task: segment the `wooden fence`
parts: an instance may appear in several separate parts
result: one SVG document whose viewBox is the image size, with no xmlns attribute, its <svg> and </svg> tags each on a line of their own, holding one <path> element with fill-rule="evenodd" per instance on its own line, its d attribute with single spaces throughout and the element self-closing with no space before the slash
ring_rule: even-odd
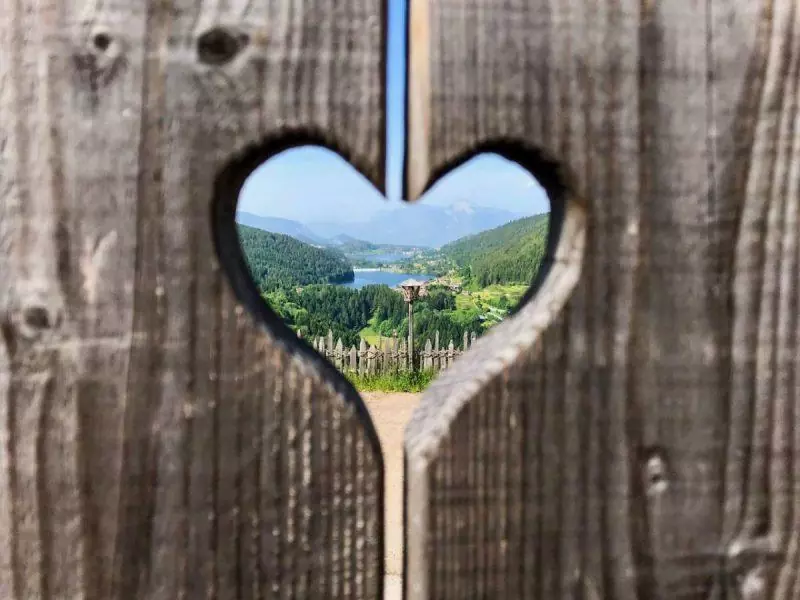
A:
<svg viewBox="0 0 800 600">
<path fill-rule="evenodd" d="M 535 174 L 551 201 L 551 236 L 543 269 L 524 305 L 439 376 L 420 400 L 404 434 L 404 559 L 404 600 L 514 599 L 531 600 L 797 600 L 800 595 L 800 13 L 797 0 L 711 0 L 707 2 L 417 0 L 408 3 L 405 199 L 414 202 L 463 159 L 496 150 Z M 177 1 L 98 2 L 14 0 L 0 12 L 0 600 L 136 600 L 280 598 L 378 600 L 384 583 L 384 459 L 376 429 L 361 398 L 266 310 L 243 259 L 234 220 L 240 189 L 256 167 L 286 148 L 315 143 L 333 149 L 381 191 L 386 181 L 387 2 L 361 0 Z"/>
<path fill-rule="evenodd" d="M 371 345 L 362 339 L 358 349 L 354 346 L 346 349 L 340 337 L 334 344 L 333 332 L 329 330 L 328 335 L 313 338 L 312 345 L 317 352 L 324 356 L 343 373 L 352 372 L 363 374 L 375 374 L 394 373 L 406 370 L 429 370 L 437 372 L 447 369 L 461 355 L 470 348 L 476 338 L 475 332 L 464 333 L 461 348 L 457 347 L 451 339 L 446 347 L 440 345 L 440 336 L 437 330 L 433 343 L 430 339 L 426 340 L 421 356 L 417 351 L 409 362 L 407 341 L 395 335 L 390 338 L 380 338 L 377 345 Z"/>
</svg>

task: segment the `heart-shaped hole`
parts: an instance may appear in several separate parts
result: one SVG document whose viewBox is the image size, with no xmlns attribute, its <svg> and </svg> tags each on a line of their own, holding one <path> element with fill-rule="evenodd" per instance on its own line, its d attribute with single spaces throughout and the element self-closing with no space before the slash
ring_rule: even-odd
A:
<svg viewBox="0 0 800 600">
<path fill-rule="evenodd" d="M 438 372 L 445 369 L 483 333 L 509 316 L 524 296 L 545 255 L 548 230 L 547 197 L 533 177 L 516 164 L 492 154 L 478 156 L 441 180 L 416 204 L 383 199 L 370 183 L 330 150 L 302 146 L 275 156 L 251 172 L 240 193 L 236 219 L 241 249 L 256 287 L 275 315 L 348 377 L 362 391 L 420 392 Z"/>
<path fill-rule="evenodd" d="M 310 357 L 322 355 L 331 378 L 347 378 L 360 391 L 381 442 L 385 476 L 385 544 L 387 582 L 402 572 L 403 431 L 427 384 L 454 361 L 475 339 L 508 317 L 526 300 L 549 246 L 549 202 L 543 189 L 524 168 L 497 155 L 485 154 L 473 159 L 443 178 L 414 205 L 400 202 L 398 171 L 389 169 L 388 201 L 340 156 L 319 147 L 293 147 L 287 140 L 250 153 L 223 177 L 217 193 L 239 189 L 235 229 L 229 203 L 216 203 L 217 250 L 237 295 L 279 339 Z M 410 279 L 426 283 L 422 287 L 408 281 L 406 293 L 396 287 Z M 412 340 L 407 339 L 410 307 L 413 321 Z"/>
</svg>

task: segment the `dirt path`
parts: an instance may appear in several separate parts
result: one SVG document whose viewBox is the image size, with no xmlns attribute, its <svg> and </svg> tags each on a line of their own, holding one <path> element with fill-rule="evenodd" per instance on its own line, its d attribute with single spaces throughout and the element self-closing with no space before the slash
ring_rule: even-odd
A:
<svg viewBox="0 0 800 600">
<path fill-rule="evenodd" d="M 403 435 L 405 427 L 422 394 L 366 392 L 362 394 L 380 438 L 383 450 L 385 470 L 385 498 L 386 520 L 385 546 L 386 550 L 386 599 L 401 598 L 402 550 L 403 535 L 402 522 L 403 473 Z"/>
</svg>

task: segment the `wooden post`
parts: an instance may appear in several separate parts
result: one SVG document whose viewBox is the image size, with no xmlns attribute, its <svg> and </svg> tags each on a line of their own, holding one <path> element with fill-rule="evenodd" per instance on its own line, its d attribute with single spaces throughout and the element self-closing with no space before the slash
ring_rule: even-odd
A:
<svg viewBox="0 0 800 600">
<path fill-rule="evenodd" d="M 439 342 L 440 338 L 440 334 L 437 329 L 434 336 L 433 359 L 433 367 L 436 372 L 441 371 L 441 362 L 439 354 L 440 352 L 440 344 Z"/>
<path fill-rule="evenodd" d="M 394 373 L 400 370 L 399 346 L 398 333 L 397 330 L 393 331 L 392 348 L 392 366 Z"/>
<path fill-rule="evenodd" d="M 343 360 L 344 356 L 343 345 L 341 338 L 338 338 L 334 350 L 334 362 L 336 367 L 341 371 L 344 369 L 344 364 Z"/>
<path fill-rule="evenodd" d="M 387 373 L 391 372 L 392 368 L 392 341 L 391 336 L 384 341 L 384 344 L 382 350 L 382 357 L 383 363 L 382 368 L 383 372 Z"/>
<path fill-rule="evenodd" d="M 408 302 L 408 370 L 412 372 L 414 368 L 413 355 L 413 300 Z"/>
<path fill-rule="evenodd" d="M 398 362 L 399 370 L 407 371 L 408 365 L 406 345 L 404 340 L 399 340 Z"/>
<path fill-rule="evenodd" d="M 356 346 L 352 346 L 349 352 L 349 372 L 358 372 L 358 353 L 355 347 Z"/>
<path fill-rule="evenodd" d="M 424 370 L 433 370 L 432 344 L 429 338 L 426 342 L 424 352 Z"/>
<path fill-rule="evenodd" d="M 359 350 L 358 354 L 359 366 L 358 370 L 361 375 L 365 374 L 367 370 L 367 346 L 366 341 L 362 338 L 360 342 Z"/>
</svg>

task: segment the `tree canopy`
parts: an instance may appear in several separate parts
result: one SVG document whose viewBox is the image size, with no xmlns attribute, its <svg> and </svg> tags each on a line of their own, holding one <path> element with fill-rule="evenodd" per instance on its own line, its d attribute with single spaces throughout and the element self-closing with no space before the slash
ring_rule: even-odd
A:
<svg viewBox="0 0 800 600">
<path fill-rule="evenodd" d="M 460 239 L 442 247 L 441 251 L 458 266 L 460 274 L 469 282 L 473 282 L 479 287 L 485 287 L 492 284 L 522 283 L 529 284 L 541 265 L 546 249 L 549 215 L 537 215 L 516 220 L 500 227 Z"/>
<path fill-rule="evenodd" d="M 334 249 L 320 248 L 300 241 L 287 235 L 269 232 L 242 225 L 237 225 L 239 234 L 240 243 L 251 273 L 262 291 L 280 287 L 324 283 L 339 283 L 351 281 L 355 278 L 352 266 L 344 254 Z"/>
</svg>

